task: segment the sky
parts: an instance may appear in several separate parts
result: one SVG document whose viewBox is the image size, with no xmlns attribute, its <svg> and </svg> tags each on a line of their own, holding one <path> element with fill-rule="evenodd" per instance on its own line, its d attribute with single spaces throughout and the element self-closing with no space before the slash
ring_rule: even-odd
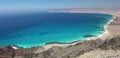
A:
<svg viewBox="0 0 120 58">
<path fill-rule="evenodd" d="M 43 10 L 56 9 L 60 9 L 63 8 L 61 9 L 68 8 L 120 8 L 119 4 L 120 6 L 120 0 L 0 0 L 0 10 L 29 10 L 27 9 L 32 10 L 39 9 Z"/>
</svg>

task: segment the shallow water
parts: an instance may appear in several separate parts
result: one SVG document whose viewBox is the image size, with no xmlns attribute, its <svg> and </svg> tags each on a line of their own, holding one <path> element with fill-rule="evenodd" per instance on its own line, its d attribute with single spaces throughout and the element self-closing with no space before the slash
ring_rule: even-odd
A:
<svg viewBox="0 0 120 58">
<path fill-rule="evenodd" d="M 55 42 L 68 43 L 80 40 L 86 40 L 86 37 L 89 37 L 98 35 L 104 32 L 103 26 L 114 17 L 112 15 L 104 14 L 98 14 L 80 13 L 34 13 L 32 14 L 24 14 L 8 15 L 0 16 L 0 46 L 15 45 L 22 47 L 27 48 L 35 46 L 42 46 L 46 44 L 46 43 Z"/>
</svg>

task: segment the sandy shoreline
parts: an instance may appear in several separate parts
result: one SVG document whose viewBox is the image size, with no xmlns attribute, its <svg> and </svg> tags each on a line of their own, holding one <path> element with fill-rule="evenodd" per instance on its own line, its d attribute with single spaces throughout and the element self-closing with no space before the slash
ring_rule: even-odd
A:
<svg viewBox="0 0 120 58">
<path fill-rule="evenodd" d="M 107 27 L 109 26 L 110 23 L 115 21 L 114 21 L 117 17 L 116 15 L 113 14 L 110 14 L 114 16 L 114 18 L 110 20 L 104 27 L 105 32 L 104 32 L 101 34 L 95 37 L 90 37 L 90 38 L 87 38 L 87 40 L 95 40 L 96 39 L 106 40 L 107 38 L 112 38 L 113 36 L 111 36 L 111 34 L 109 32 Z M 74 45 L 83 41 L 78 41 L 78 42 L 70 43 L 70 44 L 48 44 L 48 45 L 43 46 L 44 49 L 47 50 L 55 46 L 60 46 L 60 47 L 67 47 L 67 46 Z M 106 14 L 106 13 L 105 13 Z M 84 40 L 83 40 L 84 41 Z"/>
<path fill-rule="evenodd" d="M 110 34 L 111 33 L 111 31 L 108 31 L 109 28 L 108 27 L 111 24 L 111 22 L 114 22 L 116 18 L 118 17 L 118 15 L 112 14 L 111 15 L 114 15 L 114 18 L 111 20 L 104 26 L 105 32 L 103 32 L 103 33 L 95 37 L 87 38 L 87 40 L 103 39 L 102 40 L 106 40 L 107 38 L 112 38 L 113 36 Z M 59 46 L 59 47 L 67 47 L 71 45 L 74 45 L 78 43 L 82 42 L 82 41 L 77 41 L 77 42 L 69 43 L 69 44 L 57 44 L 57 43 L 54 43 L 54 44 L 47 44 L 48 45 L 42 46 L 43 49 L 40 48 L 40 49 L 37 50 L 36 51 L 35 53 L 39 53 L 39 52 L 42 52 L 47 50 L 49 49 L 56 46 Z M 18 47 L 13 46 L 14 49 L 19 49 Z M 102 14 L 107 14 L 107 13 L 102 13 Z M 83 41 L 85 41 L 83 40 Z M 38 51 L 40 51 L 38 52 Z M 110 14 L 110 13 L 109 14 Z M 39 47 L 39 46 L 38 46 Z"/>
<path fill-rule="evenodd" d="M 110 34 L 107 28 L 107 25 L 108 27 L 110 23 L 114 21 L 117 17 L 116 15 L 110 14 L 114 16 L 108 23 L 104 26 L 103 27 L 105 31 L 106 32 L 104 32 L 101 34 L 95 37 L 88 38 L 88 40 L 93 40 L 98 39 L 98 38 L 102 40 L 106 40 L 108 38 L 105 38 L 111 36 L 108 34 Z"/>
<path fill-rule="evenodd" d="M 40 46 L 28 48 L 22 48 L 14 46 L 12 46 L 0 47 L 0 50 L 4 52 L 0 55 L 0 57 L 13 58 L 13 57 L 18 58 L 120 58 L 120 15 L 118 15 L 114 13 L 113 13 L 115 17 L 109 21 L 105 26 L 104 24 L 104 30 L 106 31 L 101 34 L 95 37 L 88 38 L 88 40 L 77 41 L 72 43 L 67 44 L 55 43 L 46 44 L 45 46 Z M 102 12 L 97 12 L 100 13 Z M 110 14 L 109 12 L 108 14 Z"/>
</svg>

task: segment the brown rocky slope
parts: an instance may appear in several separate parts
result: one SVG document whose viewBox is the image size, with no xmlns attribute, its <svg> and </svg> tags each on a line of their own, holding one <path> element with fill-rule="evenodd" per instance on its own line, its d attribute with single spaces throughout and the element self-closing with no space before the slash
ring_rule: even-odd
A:
<svg viewBox="0 0 120 58">
<path fill-rule="evenodd" d="M 24 48 L 14 49 L 10 47 L 0 47 L 0 58 L 75 58 L 80 55 L 83 55 L 85 53 L 96 50 L 120 50 L 120 38 L 119 36 L 114 38 L 107 40 L 109 39 L 102 41 L 104 40 L 99 39 L 93 40 L 89 40 L 83 41 L 75 45 L 73 45 L 66 47 L 61 47 L 55 46 L 51 48 L 48 50 L 42 52 L 36 53 L 35 52 L 36 50 L 42 48 L 42 47 L 27 48 L 25 50 Z"/>
</svg>

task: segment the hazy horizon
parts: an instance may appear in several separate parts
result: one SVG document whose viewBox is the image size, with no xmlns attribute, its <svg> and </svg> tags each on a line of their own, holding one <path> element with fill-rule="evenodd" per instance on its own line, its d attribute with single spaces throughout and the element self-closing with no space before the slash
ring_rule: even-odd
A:
<svg viewBox="0 0 120 58">
<path fill-rule="evenodd" d="M 44 11 L 53 9 L 57 9 L 72 8 L 120 8 L 119 4 L 120 6 L 120 0 L 18 0 L 20 1 L 16 0 L 1 0 L 0 3 L 0 11 L 8 11 L 23 10 L 39 10 Z"/>
</svg>

